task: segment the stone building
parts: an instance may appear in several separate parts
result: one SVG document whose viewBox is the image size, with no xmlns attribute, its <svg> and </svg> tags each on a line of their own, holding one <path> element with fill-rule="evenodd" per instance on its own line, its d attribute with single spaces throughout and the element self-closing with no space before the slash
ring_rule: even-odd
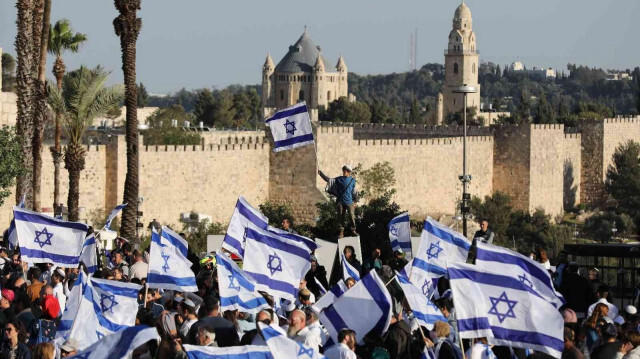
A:
<svg viewBox="0 0 640 359">
<path fill-rule="evenodd" d="M 436 124 L 442 124 L 444 120 L 452 113 L 462 112 L 463 106 L 463 94 L 453 93 L 453 89 L 463 85 L 478 87 L 478 92 L 474 94 L 467 94 L 467 107 L 476 107 L 479 111 L 480 105 L 480 86 L 478 82 L 478 52 L 476 48 L 476 36 L 472 27 L 472 18 L 470 9 L 464 2 L 456 9 L 453 19 L 453 28 L 448 37 L 448 47 L 445 51 L 445 82 L 442 89 L 442 97 L 438 96 L 435 116 L 436 120 Z"/>
<path fill-rule="evenodd" d="M 275 67 L 270 54 L 268 55 L 262 68 L 262 94 L 263 114 L 266 118 L 276 111 L 293 105 L 304 100 L 312 111 L 312 117 L 317 117 L 317 110 L 319 106 L 328 107 L 329 103 L 339 98 L 348 96 L 347 67 L 344 58 L 340 56 L 335 67 L 331 67 L 329 61 L 322 54 L 320 46 L 316 46 L 305 28 L 304 32 L 294 45 L 290 46 L 288 52 Z"/>
</svg>

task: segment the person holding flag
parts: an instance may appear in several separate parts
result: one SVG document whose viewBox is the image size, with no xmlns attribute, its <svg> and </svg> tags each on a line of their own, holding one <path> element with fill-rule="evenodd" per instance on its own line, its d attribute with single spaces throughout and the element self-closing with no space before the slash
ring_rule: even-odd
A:
<svg viewBox="0 0 640 359">
<path fill-rule="evenodd" d="M 342 168 L 342 176 L 331 178 L 326 175 L 320 170 L 317 171 L 321 178 L 327 182 L 326 192 L 336 197 L 337 206 L 337 210 L 340 226 L 340 230 L 339 237 L 344 237 L 345 221 L 344 217 L 348 213 L 347 223 L 351 231 L 353 236 L 360 236 L 356 231 L 355 214 L 355 208 L 357 200 L 356 179 L 352 177 L 352 167 L 346 164 Z"/>
</svg>

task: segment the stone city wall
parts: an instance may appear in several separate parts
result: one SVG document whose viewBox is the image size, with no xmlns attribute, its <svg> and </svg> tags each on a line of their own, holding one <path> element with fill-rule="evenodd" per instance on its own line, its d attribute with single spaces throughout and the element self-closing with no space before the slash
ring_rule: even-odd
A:
<svg viewBox="0 0 640 359">
<path fill-rule="evenodd" d="M 565 211 L 572 209 L 576 205 L 581 203 L 580 190 L 580 183 L 582 167 L 581 166 L 582 156 L 582 151 L 581 147 L 582 143 L 582 135 L 579 133 L 567 133 L 565 130 L 564 141 L 563 174 L 563 207 Z"/>
<path fill-rule="evenodd" d="M 15 93 L 7 92 L 0 92 L 0 127 L 5 126 L 15 126 L 16 122 L 17 112 L 17 97 Z"/>
</svg>

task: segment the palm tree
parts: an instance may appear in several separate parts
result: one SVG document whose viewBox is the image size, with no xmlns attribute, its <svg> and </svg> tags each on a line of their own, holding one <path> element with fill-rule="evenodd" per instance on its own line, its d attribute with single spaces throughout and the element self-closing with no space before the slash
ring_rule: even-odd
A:
<svg viewBox="0 0 640 359">
<path fill-rule="evenodd" d="M 142 24 L 141 18 L 137 18 L 136 11 L 141 9 L 141 0 L 114 0 L 114 4 L 120 15 L 113 20 L 115 34 L 120 38 L 122 57 L 122 69 L 124 74 L 126 117 L 127 168 L 124 191 L 124 203 L 129 203 L 123 210 L 121 222 L 121 235 L 126 238 L 131 239 L 135 237 L 136 229 L 136 216 L 138 208 L 138 189 L 139 185 L 138 174 L 138 137 L 137 104 L 136 71 L 136 43 Z"/>
<path fill-rule="evenodd" d="M 71 221 L 77 221 L 79 217 L 79 188 L 80 172 L 85 168 L 85 157 L 86 151 L 82 143 L 84 134 L 95 118 L 105 115 L 114 105 L 122 101 L 124 91 L 122 86 L 104 87 L 108 74 L 103 68 L 97 67 L 93 70 L 83 67 L 68 74 L 64 77 L 61 91 L 49 84 L 48 93 L 48 103 L 52 110 L 59 114 L 68 136 L 68 141 L 64 155 L 65 167 L 68 171 L 69 177 L 69 190 L 67 204 L 69 213 L 67 218 Z"/>
<path fill-rule="evenodd" d="M 79 33 L 74 33 L 68 19 L 62 19 L 57 21 L 55 25 L 49 27 L 48 52 L 56 57 L 52 71 L 56 79 L 56 86 L 58 91 L 62 91 L 63 78 L 66 71 L 66 67 L 62 58 L 63 52 L 68 51 L 75 53 L 78 51 L 80 44 L 87 40 L 87 35 Z M 55 142 L 54 146 L 50 148 L 52 154 L 54 165 L 54 199 L 53 204 L 54 212 L 58 214 L 60 186 L 60 164 L 62 156 L 60 141 L 60 113 L 55 113 Z"/>
<path fill-rule="evenodd" d="M 28 169 L 17 179 L 16 194 L 16 204 L 20 201 L 23 195 L 27 196 L 27 207 L 32 208 L 32 171 L 28 170 L 33 167 L 33 156 L 31 142 L 33 135 L 32 108 L 31 103 L 34 79 L 32 72 L 32 68 L 34 60 L 33 55 L 32 27 L 33 21 L 33 14 L 34 4 L 33 0 L 16 0 L 17 16 L 17 30 L 15 44 L 17 56 L 16 82 L 17 104 L 17 119 L 16 127 L 21 146 L 21 155 L 23 168 Z"/>
</svg>

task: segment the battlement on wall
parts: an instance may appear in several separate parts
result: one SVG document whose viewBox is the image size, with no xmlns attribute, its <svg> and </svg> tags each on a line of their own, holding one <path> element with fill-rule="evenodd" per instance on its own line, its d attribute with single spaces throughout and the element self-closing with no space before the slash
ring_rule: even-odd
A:
<svg viewBox="0 0 640 359">
<path fill-rule="evenodd" d="M 623 123 L 640 123 L 640 116 L 625 116 L 621 115 L 614 118 L 608 118 L 603 120 L 604 124 Z"/>
<path fill-rule="evenodd" d="M 533 124 L 532 127 L 533 129 L 538 130 L 559 130 L 564 129 L 564 125 L 562 124 Z"/>
<path fill-rule="evenodd" d="M 581 133 L 577 132 L 565 132 L 564 136 L 566 140 L 567 139 L 581 139 Z"/>
<path fill-rule="evenodd" d="M 464 142 L 461 137 L 443 137 L 439 138 L 421 139 L 416 138 L 412 139 L 360 139 L 356 140 L 358 146 L 411 146 L 418 145 L 416 146 L 427 145 L 451 145 Z M 493 136 L 471 136 L 467 138 L 467 142 L 493 142 Z"/>
<path fill-rule="evenodd" d="M 463 135 L 463 126 L 448 126 L 408 124 L 354 124 L 344 123 L 318 122 L 318 129 L 319 133 L 353 133 L 354 139 L 359 140 L 390 139 L 421 139 L 451 137 L 458 137 Z M 467 133 L 468 136 L 492 136 L 492 131 L 490 127 L 472 126 L 468 126 Z"/>
<path fill-rule="evenodd" d="M 225 151 L 248 150 L 261 150 L 269 146 L 265 141 L 260 143 L 249 143 L 227 144 L 223 144 L 215 145 L 217 144 L 199 145 L 164 145 L 146 146 L 142 146 L 144 152 L 204 152 Z"/>
</svg>

